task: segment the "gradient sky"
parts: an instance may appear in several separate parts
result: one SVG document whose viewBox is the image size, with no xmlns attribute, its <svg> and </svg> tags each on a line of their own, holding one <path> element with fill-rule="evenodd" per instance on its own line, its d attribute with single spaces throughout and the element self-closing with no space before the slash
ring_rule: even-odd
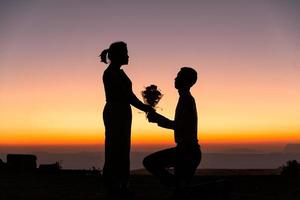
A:
<svg viewBox="0 0 300 200">
<path fill-rule="evenodd" d="M 97 56 L 114 41 L 124 40 L 128 44 L 130 63 L 124 69 L 133 82 L 133 88 L 137 96 L 141 99 L 140 91 L 146 86 L 153 83 L 158 85 L 164 95 L 159 105 L 159 112 L 170 118 L 174 117 L 178 95 L 173 86 L 174 79 L 181 66 L 192 66 L 199 72 L 199 80 L 192 90 L 197 103 L 199 122 L 199 143 L 281 143 L 300 142 L 300 1 L 265 0 L 255 1 L 238 0 L 232 1 L 201 0 L 169 1 L 158 0 L 144 1 L 89 0 L 85 1 L 68 0 L 34 1 L 0 0 L 0 145 L 63 144 L 92 144 L 103 143 L 104 135 L 104 128 L 102 120 L 102 111 L 105 102 L 102 80 L 102 74 L 106 67 Z M 159 144 L 173 142 L 172 131 L 162 129 L 146 121 L 145 115 L 133 108 L 133 121 L 132 140 L 134 144 Z"/>
</svg>

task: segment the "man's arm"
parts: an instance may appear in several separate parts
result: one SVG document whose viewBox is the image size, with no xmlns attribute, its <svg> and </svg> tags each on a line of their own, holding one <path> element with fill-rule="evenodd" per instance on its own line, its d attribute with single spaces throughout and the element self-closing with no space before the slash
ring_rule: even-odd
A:
<svg viewBox="0 0 300 200">
<path fill-rule="evenodd" d="M 156 123 L 158 124 L 158 126 L 169 129 L 173 129 L 174 131 L 174 124 L 175 124 L 173 120 L 171 120 L 155 112 L 149 112 L 147 116 L 149 122 Z"/>
</svg>

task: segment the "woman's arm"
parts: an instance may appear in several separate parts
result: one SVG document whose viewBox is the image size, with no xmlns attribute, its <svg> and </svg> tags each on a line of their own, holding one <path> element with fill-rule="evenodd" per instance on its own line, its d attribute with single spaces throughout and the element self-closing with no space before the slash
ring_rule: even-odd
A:
<svg viewBox="0 0 300 200">
<path fill-rule="evenodd" d="M 131 105 L 132 105 L 137 108 L 145 112 L 149 112 L 155 110 L 150 106 L 145 104 L 140 101 L 133 92 L 132 90 L 129 99 L 130 97 L 130 101 Z"/>
<path fill-rule="evenodd" d="M 121 74 L 122 78 L 123 81 L 120 82 L 120 86 L 124 92 L 124 96 L 125 95 L 128 97 L 129 103 L 138 109 L 143 111 L 146 112 L 154 111 L 154 109 L 150 106 L 145 104 L 138 99 L 134 93 L 133 93 L 131 80 L 129 78 L 123 70 L 121 70 Z M 126 82 L 123 82 L 124 81 Z M 126 84 L 127 83 L 129 84 Z"/>
</svg>

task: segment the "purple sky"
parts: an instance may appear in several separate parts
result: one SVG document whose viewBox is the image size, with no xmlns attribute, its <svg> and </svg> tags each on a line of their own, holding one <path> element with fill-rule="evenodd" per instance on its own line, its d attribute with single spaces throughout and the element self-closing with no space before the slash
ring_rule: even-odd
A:
<svg viewBox="0 0 300 200">
<path fill-rule="evenodd" d="M 121 39 L 128 43 L 130 63 L 125 69 L 134 83 L 134 89 L 137 95 L 144 86 L 154 82 L 160 87 L 165 95 L 160 105 L 167 116 L 173 117 L 178 95 L 173 88 L 173 80 L 180 66 L 194 66 L 199 73 L 199 85 L 193 89 L 200 117 L 199 128 L 204 141 L 218 140 L 222 132 L 248 132 L 247 134 L 265 132 L 264 139 L 270 138 L 273 142 L 281 139 L 278 135 L 286 130 L 293 133 L 282 140 L 286 142 L 294 140 L 293 134 L 299 134 L 300 128 L 300 22 L 300 2 L 295 0 L 255 0 L 203 1 L 199 0 L 171 1 L 156 0 L 146 1 L 121 1 L 112 0 L 86 1 L 64 0 L 34 1 L 0 0 L 0 121 L 0 133 L 6 137 L 1 141 L 10 141 L 21 132 L 32 131 L 32 137 L 41 130 L 46 130 L 51 134 L 61 131 L 88 130 L 92 139 L 103 127 L 101 116 L 104 100 L 101 76 L 105 66 L 99 63 L 98 54 L 111 43 Z M 133 133 L 140 129 L 150 132 L 153 127 L 145 125 L 144 116 L 135 111 Z M 253 140 L 261 138 L 254 134 Z M 272 136 L 274 129 L 277 136 Z"/>
</svg>

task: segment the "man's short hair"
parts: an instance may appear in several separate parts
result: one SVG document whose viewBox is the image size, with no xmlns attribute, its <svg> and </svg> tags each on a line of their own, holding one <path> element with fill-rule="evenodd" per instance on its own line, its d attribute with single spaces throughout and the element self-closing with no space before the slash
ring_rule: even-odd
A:
<svg viewBox="0 0 300 200">
<path fill-rule="evenodd" d="M 197 79 L 197 74 L 196 70 L 190 67 L 182 67 L 181 70 L 182 73 L 186 79 L 186 80 L 189 85 L 189 87 L 191 87 L 196 83 Z"/>
</svg>

